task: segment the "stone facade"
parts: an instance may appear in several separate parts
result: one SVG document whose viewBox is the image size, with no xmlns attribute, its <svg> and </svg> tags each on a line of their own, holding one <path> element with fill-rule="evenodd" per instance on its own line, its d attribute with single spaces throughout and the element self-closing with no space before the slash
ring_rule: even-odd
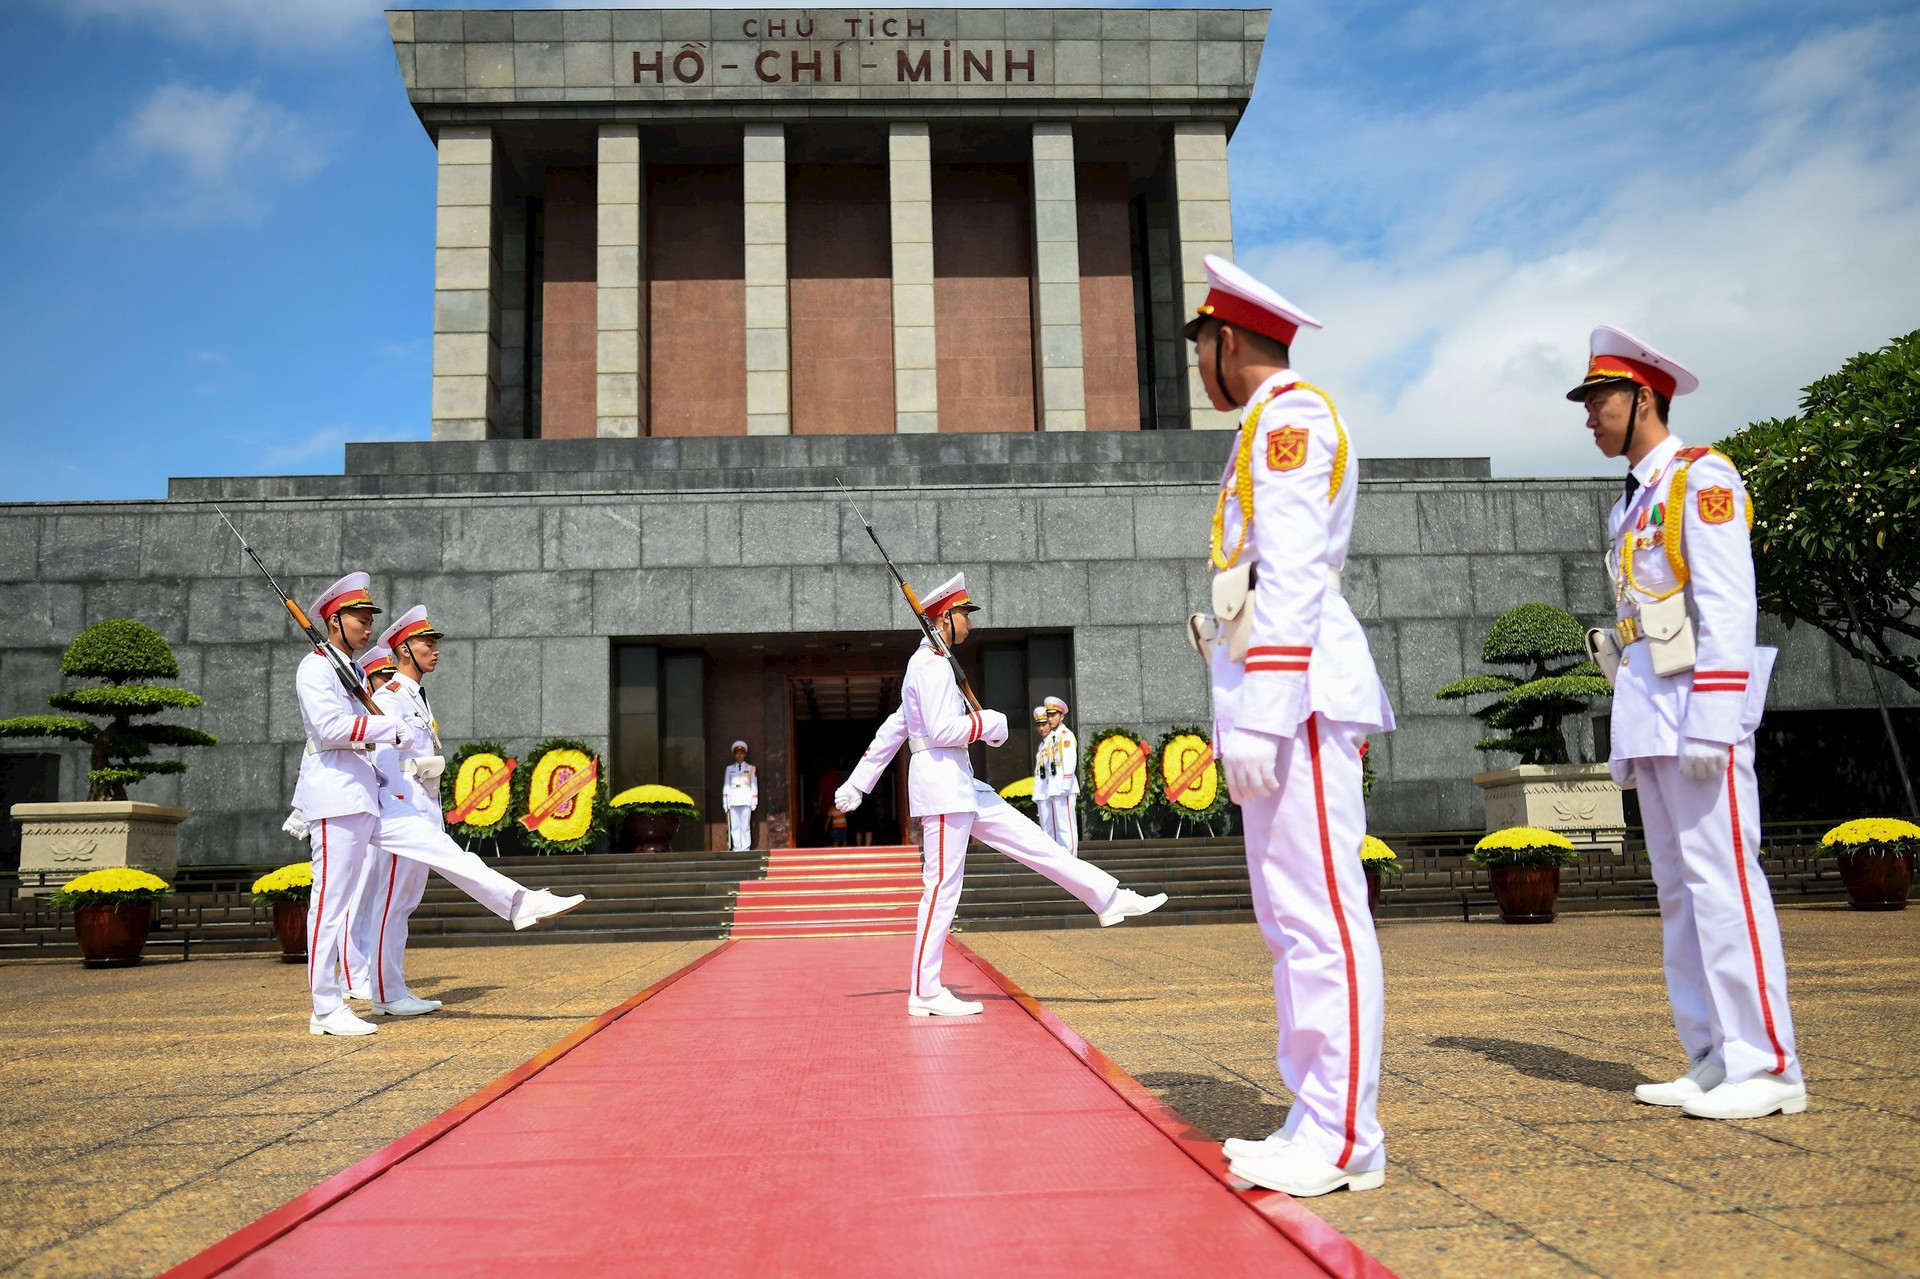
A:
<svg viewBox="0 0 1920 1279">
<path fill-rule="evenodd" d="M 193 810 L 181 833 L 183 862 L 275 861 L 292 851 L 279 829 L 302 752 L 292 673 L 304 650 L 283 614 L 212 513 L 216 498 L 301 599 L 357 564 L 374 570 L 377 597 L 397 607 L 424 601 L 449 636 L 430 690 L 447 742 L 496 737 L 517 751 L 556 733 L 608 745 L 610 649 L 613 639 L 909 631 L 912 622 L 832 481 L 844 473 L 910 579 L 925 584 L 962 569 L 985 602 L 984 627 L 1071 629 L 1078 726 L 1121 723 L 1154 732 L 1207 717 L 1205 675 L 1182 638 L 1181 619 L 1207 599 L 1206 528 L 1227 437 L 1201 432 L 1037 432 L 1020 435 L 764 437 L 723 440 L 568 440 L 350 446 L 347 475 L 178 481 L 165 502 L 0 505 L 0 716 L 36 713 L 57 684 L 60 651 L 86 624 L 121 615 L 147 620 L 175 646 L 185 685 L 206 695 L 206 708 L 182 718 L 220 736 L 220 746 L 193 752 L 187 775 L 142 782 L 137 798 Z M 1599 530 L 1617 481 L 1488 479 L 1483 461 L 1362 461 L 1362 493 L 1346 585 L 1402 723 L 1378 742 L 1372 818 L 1379 831 L 1477 828 L 1482 809 L 1470 776 L 1504 761 L 1473 752 L 1480 725 L 1432 690 L 1475 670 L 1487 621 L 1517 603 L 1546 600 L 1594 619 L 1609 609 Z M 1804 626 L 1783 637 L 1763 628 L 1783 649 L 1771 704 L 1792 709 L 1872 705 L 1865 671 Z M 62 799 L 81 797 L 85 764 L 74 751 L 62 759 Z"/>
</svg>

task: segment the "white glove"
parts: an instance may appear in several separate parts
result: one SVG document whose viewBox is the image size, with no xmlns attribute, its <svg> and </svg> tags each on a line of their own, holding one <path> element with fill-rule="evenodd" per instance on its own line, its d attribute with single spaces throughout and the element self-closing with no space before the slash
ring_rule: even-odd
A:
<svg viewBox="0 0 1920 1279">
<path fill-rule="evenodd" d="M 1709 781 L 1721 776 L 1729 766 L 1729 749 L 1727 745 L 1690 738 L 1682 738 L 1678 760 L 1679 770 L 1684 777 L 1694 781 Z"/>
<path fill-rule="evenodd" d="M 835 804 L 843 813 L 850 813 L 859 807 L 865 794 L 849 782 L 842 785 L 836 790 L 834 798 Z"/>
<path fill-rule="evenodd" d="M 1637 785 L 1633 763 L 1631 759 L 1610 760 L 1607 766 L 1613 781 L 1621 790 L 1635 789 Z"/>
<path fill-rule="evenodd" d="M 310 828 L 302 813 L 297 808 L 292 810 L 282 827 L 283 832 L 292 837 L 303 840 L 308 839 Z"/>
<path fill-rule="evenodd" d="M 980 712 L 982 724 L 981 740 L 991 747 L 999 747 L 1008 740 L 1009 732 L 1008 722 L 1004 713 L 989 709 L 984 709 Z"/>
<path fill-rule="evenodd" d="M 1280 739 L 1269 734 L 1233 728 L 1223 735 L 1219 755 L 1231 797 L 1238 803 L 1266 797 L 1278 789 L 1277 767 Z"/>
</svg>

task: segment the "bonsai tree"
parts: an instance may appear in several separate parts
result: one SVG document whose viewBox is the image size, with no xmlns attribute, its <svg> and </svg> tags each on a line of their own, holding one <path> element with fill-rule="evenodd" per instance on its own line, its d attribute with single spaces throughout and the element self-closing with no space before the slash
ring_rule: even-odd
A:
<svg viewBox="0 0 1920 1279">
<path fill-rule="evenodd" d="M 59 670 L 64 677 L 101 680 L 100 685 L 55 693 L 47 699 L 55 709 L 73 714 L 27 716 L 0 721 L 0 736 L 58 738 L 87 745 L 91 749 L 88 801 L 125 801 L 127 787 L 155 774 L 175 774 L 187 771 L 184 761 L 151 759 L 154 746 L 213 746 L 218 738 L 195 728 L 154 722 L 135 722 L 168 710 L 200 707 L 203 698 L 185 689 L 143 682 L 152 678 L 178 678 L 179 667 L 164 637 L 147 625 L 129 618 L 101 622 L 83 631 L 66 650 Z"/>
<path fill-rule="evenodd" d="M 1804 388 L 1799 415 L 1753 423 L 1719 445 L 1741 470 L 1754 510 L 1753 541 L 1759 606 L 1791 626 L 1802 620 L 1827 633 L 1845 652 L 1920 689 L 1920 540 L 1911 535 L 1920 514 L 1920 331 L 1913 331 L 1879 350 L 1852 356 L 1838 371 Z"/>
<path fill-rule="evenodd" d="M 1473 714 L 1490 728 L 1504 733 L 1479 740 L 1477 750 L 1517 753 L 1520 764 L 1566 764 L 1571 761 L 1561 721 L 1585 709 L 1593 699 L 1610 696 L 1611 689 L 1600 670 L 1585 658 L 1585 632 L 1578 620 L 1560 607 L 1534 602 L 1508 610 L 1494 621 L 1484 642 L 1482 660 L 1490 665 L 1516 667 L 1524 673 L 1469 676 L 1437 691 L 1439 701 L 1492 695 L 1496 700 Z"/>
</svg>

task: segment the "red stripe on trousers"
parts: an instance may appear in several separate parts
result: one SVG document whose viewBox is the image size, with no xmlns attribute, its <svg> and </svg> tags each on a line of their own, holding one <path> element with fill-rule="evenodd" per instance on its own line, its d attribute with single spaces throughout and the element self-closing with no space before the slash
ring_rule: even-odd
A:
<svg viewBox="0 0 1920 1279">
<path fill-rule="evenodd" d="M 928 902 L 925 922 L 922 926 L 921 936 L 917 945 L 913 984 L 914 993 L 917 997 L 926 998 L 921 993 L 921 978 L 924 950 L 931 923 L 932 914 L 937 905 L 937 898 L 940 886 L 944 881 L 944 814 L 937 818 L 938 823 L 937 850 L 938 878 Z"/>
<path fill-rule="evenodd" d="M 384 934 L 390 912 L 394 879 L 397 872 L 397 856 L 390 854 L 390 872 L 380 928 L 378 932 L 374 961 L 376 966 L 375 976 L 380 1002 L 387 1002 L 384 987 L 384 965 L 382 958 L 384 954 Z"/>
<path fill-rule="evenodd" d="M 1356 969 L 1349 930 L 1339 890 L 1325 799 L 1318 727 L 1318 713 L 1309 718 L 1309 745 L 1323 862 L 1330 903 L 1337 923 L 1345 967 L 1348 1001 L 1349 1033 L 1349 1057 L 1347 1065 L 1347 1095 L 1344 1122 L 1344 1145 L 1335 1166 L 1344 1168 L 1351 1157 L 1356 1143 L 1357 1095 L 1357 1072 L 1360 1049 L 1358 1018 L 1359 1014 Z"/>
<path fill-rule="evenodd" d="M 328 857 L 328 828 L 327 819 L 321 819 L 322 848 L 321 853 L 320 880 L 318 892 L 318 909 L 315 913 L 315 923 L 324 918 L 324 903 L 327 877 Z M 317 937 L 309 937 L 308 972 L 310 996 L 312 991 L 314 953 L 317 949 Z"/>
<path fill-rule="evenodd" d="M 1787 1064 L 1784 1049 L 1779 1040 L 1771 1010 L 1758 931 L 1750 895 L 1735 781 L 1734 759 L 1737 746 L 1729 746 L 1728 751 L 1727 783 L 1734 854 L 1755 970 L 1764 1023 L 1776 1055 L 1776 1065 L 1769 1073 L 1776 1075 L 1783 1074 Z"/>
</svg>

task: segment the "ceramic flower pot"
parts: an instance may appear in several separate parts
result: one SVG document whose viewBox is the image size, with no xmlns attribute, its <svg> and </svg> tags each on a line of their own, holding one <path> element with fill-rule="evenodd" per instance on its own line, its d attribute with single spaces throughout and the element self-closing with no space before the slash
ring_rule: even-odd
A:
<svg viewBox="0 0 1920 1279">
<path fill-rule="evenodd" d="M 681 820 L 680 814 L 671 813 L 635 813 L 629 815 L 626 822 L 626 834 L 634 852 L 656 854 L 669 851 Z"/>
<path fill-rule="evenodd" d="M 1489 868 L 1493 890 L 1500 909 L 1502 921 L 1511 924 L 1546 924 L 1554 921 L 1560 877 L 1560 867 L 1493 866 Z"/>
<path fill-rule="evenodd" d="M 124 903 L 96 903 L 76 905 L 73 910 L 74 931 L 82 952 L 85 966 L 89 968 L 131 967 L 139 963 L 150 930 L 153 908 L 150 902 Z"/>
<path fill-rule="evenodd" d="M 1902 910 L 1906 908 L 1914 872 L 1914 857 L 1912 853 L 1895 853 L 1875 851 L 1843 852 L 1837 854 L 1839 869 L 1849 895 L 1851 908 L 1856 910 L 1879 911 Z"/>
<path fill-rule="evenodd" d="M 1371 866 L 1363 866 L 1367 884 L 1367 899 L 1370 915 L 1376 918 L 1381 895 L 1384 876 L 1381 871 Z"/>
<path fill-rule="evenodd" d="M 281 948 L 280 957 L 283 963 L 305 963 L 308 957 L 306 930 L 309 904 L 302 901 L 280 900 L 272 903 L 274 931 Z"/>
</svg>

